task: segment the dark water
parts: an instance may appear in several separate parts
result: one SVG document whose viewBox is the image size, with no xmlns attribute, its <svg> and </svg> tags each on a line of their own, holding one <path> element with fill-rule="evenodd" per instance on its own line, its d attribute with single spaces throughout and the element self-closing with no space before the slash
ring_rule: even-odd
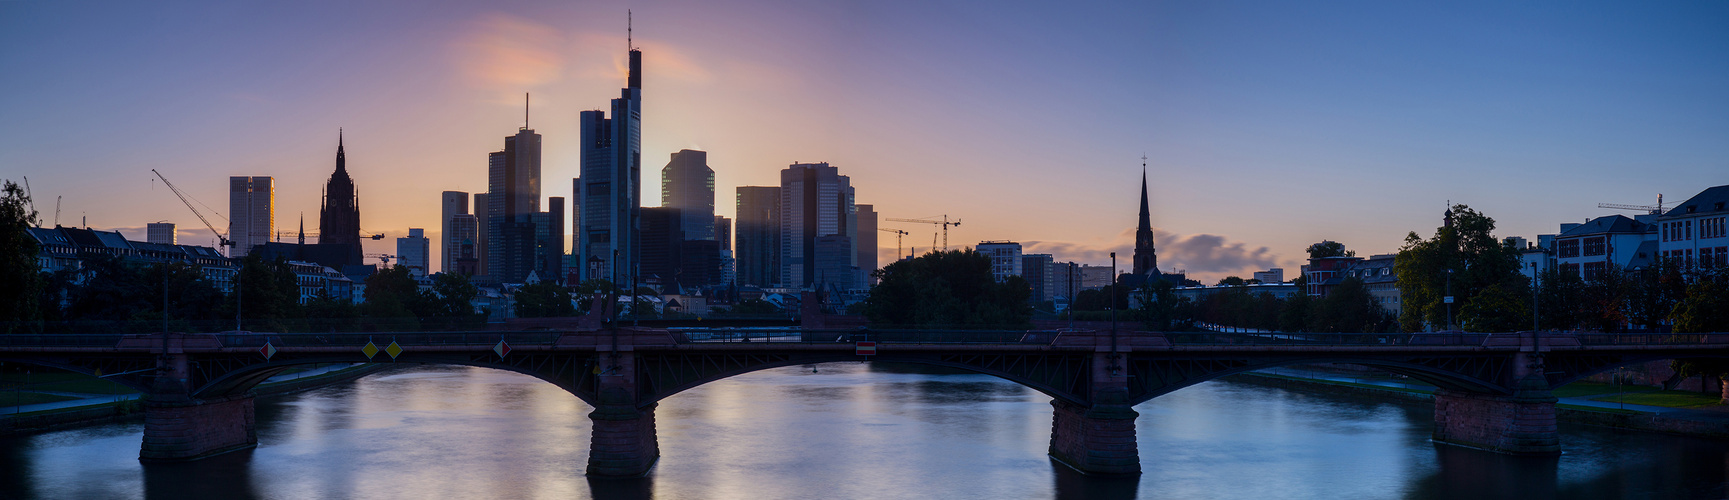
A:
<svg viewBox="0 0 1729 500">
<path fill-rule="evenodd" d="M 1136 407 L 1144 475 L 1129 480 L 1084 477 L 1046 459 L 1051 409 L 1046 396 L 988 376 L 923 372 L 911 367 L 829 364 L 759 372 L 700 387 L 663 401 L 657 412 L 662 459 L 649 477 L 635 480 L 589 480 L 583 476 L 589 432 L 588 406 L 556 388 L 526 376 L 478 368 L 426 367 L 381 373 L 308 393 L 258 401 L 259 448 L 186 464 L 142 465 L 136 460 L 142 424 L 119 424 L 0 440 L 0 498 L 598 498 L 743 499 L 850 498 L 1308 498 L 1324 499 L 1581 498 L 1724 498 L 1729 446 L 1725 442 L 1564 426 L 1565 455 L 1557 459 L 1515 458 L 1429 443 L 1430 415 L 1425 409 L 1224 382 L 1201 384 Z"/>
</svg>

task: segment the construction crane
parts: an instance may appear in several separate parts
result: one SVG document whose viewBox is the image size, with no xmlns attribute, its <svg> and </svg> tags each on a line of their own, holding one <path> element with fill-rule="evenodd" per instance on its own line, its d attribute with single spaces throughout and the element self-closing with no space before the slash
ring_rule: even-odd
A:
<svg viewBox="0 0 1729 500">
<path fill-rule="evenodd" d="M 1656 206 L 1644 205 L 1618 204 L 1606 203 L 1599 203 L 1597 208 L 1624 210 L 1629 210 L 1644 211 L 1650 214 L 1661 214 L 1662 210 L 1663 200 L 1662 194 L 1658 194 Z"/>
<path fill-rule="evenodd" d="M 156 170 L 150 170 L 168 186 L 171 190 L 199 219 L 203 224 L 217 236 L 219 242 L 219 246 L 228 247 L 232 250 L 235 243 L 222 233 L 216 230 L 203 214 L 192 203 L 187 196 Z"/>
<path fill-rule="evenodd" d="M 901 254 L 902 244 L 902 237 L 909 234 L 909 233 L 903 230 L 896 229 L 878 228 L 879 231 L 893 233 L 897 235 L 897 252 L 896 259 L 899 260 L 904 256 Z"/>
<path fill-rule="evenodd" d="M 387 254 L 370 253 L 365 255 L 365 257 L 372 258 L 378 258 L 383 266 L 386 268 L 390 268 L 390 260 L 397 257 L 395 255 Z"/>
<path fill-rule="evenodd" d="M 959 226 L 961 223 L 960 218 L 950 222 L 946 214 L 942 216 L 942 220 L 930 220 L 936 218 L 935 216 L 922 219 L 887 218 L 886 221 L 932 224 L 940 225 L 942 229 L 942 245 L 945 252 L 948 250 L 948 243 L 947 232 L 949 226 Z M 935 240 L 932 245 L 935 246 Z"/>
<path fill-rule="evenodd" d="M 30 200 L 30 217 L 34 219 L 34 222 L 37 227 L 41 227 L 40 220 L 36 218 L 36 210 L 34 206 L 34 201 L 33 194 L 28 181 L 28 176 L 23 176 L 26 192 L 26 199 Z"/>
</svg>

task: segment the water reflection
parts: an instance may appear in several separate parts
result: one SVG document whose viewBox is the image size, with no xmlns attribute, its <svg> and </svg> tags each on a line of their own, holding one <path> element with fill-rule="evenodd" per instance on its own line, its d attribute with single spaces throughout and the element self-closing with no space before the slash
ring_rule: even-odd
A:
<svg viewBox="0 0 1729 500">
<path fill-rule="evenodd" d="M 663 457 L 647 478 L 586 479 L 589 407 L 549 384 L 515 373 L 464 367 L 408 367 L 301 394 L 258 401 L 260 447 L 191 463 L 142 465 L 136 460 L 142 425 L 133 422 L 0 440 L 0 498 L 933 498 L 1423 498 L 1723 498 L 1729 447 L 1720 441 L 1564 426 L 1562 458 L 1511 457 L 1428 442 L 1432 417 L 1426 408 L 1226 382 L 1201 384 L 1136 407 L 1144 475 L 1137 478 L 1087 477 L 1046 458 L 1051 421 L 1048 396 L 992 377 L 924 367 L 836 363 L 757 372 L 693 389 L 663 401 L 656 413 Z"/>
</svg>

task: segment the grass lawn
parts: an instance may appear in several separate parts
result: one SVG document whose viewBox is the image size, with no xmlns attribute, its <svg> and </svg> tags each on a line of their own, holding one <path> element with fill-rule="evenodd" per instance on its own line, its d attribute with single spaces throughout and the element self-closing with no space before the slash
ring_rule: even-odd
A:
<svg viewBox="0 0 1729 500">
<path fill-rule="evenodd" d="M 1653 387 L 1630 385 L 1622 385 L 1619 389 L 1613 384 L 1580 381 L 1566 385 L 1552 391 L 1556 397 L 1581 397 L 1608 394 L 1612 395 L 1618 392 L 1631 394 L 1653 392 L 1659 390 Z"/>
<path fill-rule="evenodd" d="M 59 372 L 24 374 L 8 371 L 0 374 L 0 387 L 11 389 L 20 388 L 28 390 L 96 394 L 125 394 L 137 392 L 123 385 L 91 376 L 68 372 Z"/>
<path fill-rule="evenodd" d="M 16 406 L 73 400 L 82 398 L 30 392 L 23 392 L 7 391 L 0 394 L 0 405 L 7 406 Z"/>
<path fill-rule="evenodd" d="M 1682 408 L 1697 408 L 1718 405 L 1721 397 L 1717 394 L 1709 394 L 1690 391 L 1648 391 L 1640 393 L 1630 393 L 1620 396 L 1612 395 L 1594 399 L 1595 401 L 1616 402 L 1623 402 L 1629 404 Z"/>
</svg>

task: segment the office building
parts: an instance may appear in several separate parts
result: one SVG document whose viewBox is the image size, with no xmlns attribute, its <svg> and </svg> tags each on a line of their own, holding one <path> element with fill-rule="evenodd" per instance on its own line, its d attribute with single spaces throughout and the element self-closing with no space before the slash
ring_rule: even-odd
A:
<svg viewBox="0 0 1729 500">
<path fill-rule="evenodd" d="M 736 189 L 736 241 L 734 246 L 735 278 L 738 284 L 743 286 L 770 287 L 779 284 L 780 262 L 780 188 L 775 186 L 741 186 Z"/>
<path fill-rule="evenodd" d="M 975 247 L 975 251 L 989 258 L 991 262 L 991 271 L 994 279 L 999 283 L 1006 281 L 1009 276 L 1021 276 L 1023 272 L 1022 247 L 1018 242 L 1006 241 L 986 241 L 980 243 Z"/>
<path fill-rule="evenodd" d="M 1729 185 L 1708 188 L 1655 218 L 1657 242 L 1656 255 L 1665 259 L 1673 259 L 1685 268 L 1706 269 L 1729 266 L 1729 226 Z"/>
<path fill-rule="evenodd" d="M 250 253 L 252 247 L 268 242 L 275 233 L 274 216 L 274 185 L 273 178 L 268 176 L 232 176 L 230 180 L 230 199 L 229 210 L 230 216 L 229 237 L 235 245 L 229 254 L 234 257 L 242 257 Z"/>
<path fill-rule="evenodd" d="M 147 243 L 166 245 L 177 245 L 176 228 L 175 223 L 160 222 L 155 223 L 147 223 Z"/>
<path fill-rule="evenodd" d="M 639 238 L 636 234 L 641 207 L 640 175 L 641 171 L 641 51 L 630 48 L 627 86 L 621 90 L 621 97 L 611 101 L 611 118 L 602 110 L 582 111 L 579 118 L 581 162 L 580 180 L 582 185 L 575 196 L 581 198 L 581 221 L 575 261 L 581 263 L 583 280 L 600 278 L 619 284 L 636 270 Z"/>
<path fill-rule="evenodd" d="M 428 275 L 430 252 L 430 240 L 424 236 L 424 228 L 410 228 L 408 236 L 396 238 L 396 251 L 397 265 L 407 268 L 412 276 L 416 278 L 423 278 Z"/>
<path fill-rule="evenodd" d="M 458 214 L 449 221 L 450 232 L 445 239 L 451 242 L 455 251 L 454 256 L 447 267 L 445 272 L 467 276 L 474 276 L 479 274 L 480 259 L 479 240 L 480 235 L 478 218 L 471 214 Z"/>
<path fill-rule="evenodd" d="M 838 169 L 826 163 L 796 163 L 781 171 L 780 234 L 781 255 L 780 278 L 782 285 L 799 288 L 848 290 L 854 287 L 857 270 L 855 194 L 848 177 L 838 173 Z"/>
<path fill-rule="evenodd" d="M 524 124 L 515 135 L 506 137 L 504 150 L 489 154 L 488 191 L 485 222 L 487 235 L 485 261 L 487 276 L 493 281 L 505 283 L 522 283 L 537 266 L 536 258 L 538 243 L 534 215 L 540 211 L 541 136 Z"/>
<path fill-rule="evenodd" d="M 486 211 L 489 206 L 487 193 L 477 193 L 473 195 L 472 212 L 476 220 L 476 233 L 474 241 L 473 256 L 476 260 L 469 276 L 487 276 L 486 259 L 488 254 L 486 242 L 489 235 L 489 231 L 486 225 Z"/>
<path fill-rule="evenodd" d="M 860 270 L 860 275 L 857 282 L 864 285 L 874 285 L 876 281 L 871 274 L 879 268 L 878 217 L 873 205 L 859 204 L 856 208 L 857 227 L 856 232 L 858 241 L 857 256 L 857 265 Z"/>
<path fill-rule="evenodd" d="M 1054 276 L 1057 266 L 1051 254 L 1023 254 L 1021 268 L 1023 277 L 1028 283 L 1032 291 L 1030 301 L 1036 303 L 1053 300 L 1055 290 Z"/>
<path fill-rule="evenodd" d="M 462 239 L 469 236 L 458 236 L 453 226 L 456 216 L 469 214 L 469 193 L 457 191 L 443 191 L 441 195 L 441 227 L 440 269 L 444 272 L 453 274 L 456 270 L 456 262 L 461 256 Z"/>
<path fill-rule="evenodd" d="M 680 210 L 682 219 L 681 224 L 686 240 L 715 240 L 714 222 L 715 202 L 715 173 L 706 163 L 706 152 L 686 149 L 672 154 L 671 159 L 662 171 L 661 206 Z"/>
<path fill-rule="evenodd" d="M 640 225 L 639 282 L 651 281 L 663 285 L 673 282 L 677 277 L 678 269 L 682 259 L 682 244 L 684 236 L 682 225 L 684 219 L 680 209 L 665 207 L 643 207 L 640 212 Z"/>
</svg>

